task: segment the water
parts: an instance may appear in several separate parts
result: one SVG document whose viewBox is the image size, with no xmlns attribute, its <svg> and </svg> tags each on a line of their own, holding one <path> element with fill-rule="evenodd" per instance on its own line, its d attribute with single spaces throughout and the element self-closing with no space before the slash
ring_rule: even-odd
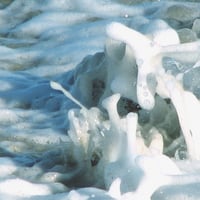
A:
<svg viewBox="0 0 200 200">
<path fill-rule="evenodd" d="M 119 153 L 126 143 L 121 144 L 122 133 L 126 132 L 126 113 L 131 112 L 137 112 L 139 116 L 140 127 L 137 134 L 144 138 L 139 146 L 144 146 L 145 151 L 150 152 L 145 143 L 150 143 L 151 137 L 146 134 L 153 127 L 159 130 L 164 139 L 164 150 L 168 148 L 173 141 L 180 136 L 180 127 L 176 111 L 172 104 L 156 96 L 156 105 L 151 112 L 142 109 L 137 101 L 136 91 L 132 91 L 136 84 L 137 66 L 131 51 L 121 43 L 115 42 L 109 39 L 106 33 L 106 26 L 113 21 L 121 22 L 145 33 L 145 25 L 154 19 L 162 19 L 177 31 L 181 29 L 188 28 L 196 34 L 195 41 L 199 39 L 199 29 L 197 19 L 200 15 L 199 9 L 200 4 L 190 4 L 188 0 L 181 3 L 162 1 L 134 1 L 75 0 L 42 0 L 5 0 L 0 2 L 0 140 L 0 199 L 30 199 L 34 200 L 43 199 L 48 200 L 55 199 L 120 199 L 118 186 L 109 193 L 104 178 L 104 169 L 111 160 L 117 162 L 118 156 L 123 156 Z M 195 64 L 173 61 L 166 66 L 165 70 L 172 70 L 171 74 L 185 73 L 183 78 L 184 86 L 199 97 L 197 74 L 198 68 L 188 71 L 189 66 Z M 102 105 L 104 98 L 112 94 L 111 82 L 113 77 L 117 77 L 113 83 L 113 90 L 121 94 L 126 101 L 122 106 L 118 105 L 118 112 L 123 113 L 120 117 L 115 112 L 117 108 L 117 99 L 112 100 L 113 113 L 105 110 Z M 66 97 L 61 91 L 52 89 L 50 84 L 51 80 L 60 83 L 76 99 L 83 105 L 81 111 L 78 104 L 71 99 Z M 189 185 L 188 192 L 193 199 L 197 199 L 199 192 Z M 163 196 L 158 192 L 152 199 L 167 199 L 168 192 Z M 178 146 L 170 150 L 170 156 L 180 157 L 177 153 Z M 178 198 L 179 190 L 170 190 L 170 186 L 165 189 Z M 123 174 L 117 163 L 114 172 Z M 125 93 L 118 80 L 127 85 Z M 114 72 L 110 74 L 110 80 L 106 81 L 106 77 L 109 70 Z M 127 157 L 123 162 L 127 170 L 130 163 L 126 164 Z M 186 70 L 180 70 L 177 66 L 183 66 Z M 183 171 L 189 167 L 182 164 Z M 194 77 L 191 85 L 187 81 Z M 126 73 L 120 68 L 126 66 Z M 178 13 L 174 12 L 174 8 L 178 8 Z M 182 139 L 180 145 L 186 145 Z M 190 173 L 197 172 L 196 168 Z M 91 108 L 95 106 L 99 108 Z"/>
</svg>

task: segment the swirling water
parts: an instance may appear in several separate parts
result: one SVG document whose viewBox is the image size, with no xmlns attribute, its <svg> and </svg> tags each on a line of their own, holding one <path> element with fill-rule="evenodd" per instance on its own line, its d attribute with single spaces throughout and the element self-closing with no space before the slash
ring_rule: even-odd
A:
<svg viewBox="0 0 200 200">
<path fill-rule="evenodd" d="M 106 34 L 106 26 L 113 21 L 129 24 L 136 29 L 146 23 L 146 20 L 163 19 L 178 32 L 182 42 L 196 41 L 200 35 L 199 12 L 200 3 L 194 4 L 184 0 L 184 4 L 166 1 L 102 0 L 26 0 L 2 0 L 0 4 L 0 156 L 0 199 L 86 199 L 87 193 L 92 193 L 91 198 L 104 199 L 112 199 L 105 191 L 92 188 L 80 194 L 71 189 L 85 187 L 98 187 L 105 189 L 101 184 L 97 184 L 90 180 L 89 175 L 82 176 L 82 172 L 76 168 L 76 163 L 74 163 L 72 150 L 74 148 L 68 134 L 70 124 L 68 118 L 68 110 L 79 107 L 60 92 L 51 88 L 50 81 L 58 82 L 87 107 L 97 106 L 97 100 L 91 102 L 87 96 L 90 86 L 83 82 L 91 76 L 97 78 L 105 76 L 105 70 L 98 69 L 104 59 L 104 54 L 98 52 L 104 52 L 105 44 L 108 38 Z M 98 81 L 92 86 L 96 88 L 94 96 L 98 98 L 104 83 Z M 186 87 L 193 87 L 194 93 L 199 94 L 196 81 L 192 86 L 185 80 Z M 97 151 L 93 156 L 92 165 L 96 164 L 99 155 Z M 197 197 L 198 185 L 192 186 L 191 192 Z M 193 167 L 192 172 L 198 170 L 198 161 Z M 180 129 L 179 125 L 174 125 L 173 133 Z M 181 166 L 187 169 L 191 168 L 191 165 L 184 167 L 187 163 Z M 173 188 L 167 188 L 165 196 Z M 178 193 L 179 194 L 181 189 L 177 188 Z M 169 65 L 173 68 L 175 64 Z M 142 123 L 147 119 L 144 117 Z M 146 114 L 141 111 L 141 115 Z"/>
</svg>

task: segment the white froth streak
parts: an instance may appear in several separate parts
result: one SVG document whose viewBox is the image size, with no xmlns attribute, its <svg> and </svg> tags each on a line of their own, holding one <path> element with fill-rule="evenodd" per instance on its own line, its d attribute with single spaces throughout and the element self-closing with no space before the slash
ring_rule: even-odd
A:
<svg viewBox="0 0 200 200">
<path fill-rule="evenodd" d="M 118 127 L 120 123 L 120 119 L 119 115 L 117 111 L 117 104 L 120 98 L 120 94 L 118 93 L 117 93 L 113 95 L 104 99 L 102 102 L 102 106 L 106 109 L 109 115 L 109 119 L 111 120 L 113 124 L 116 128 Z"/>
<path fill-rule="evenodd" d="M 13 200 L 16 197 L 28 197 L 40 195 L 40 196 L 49 195 L 53 193 L 53 186 L 52 188 L 51 184 L 37 184 L 33 183 L 17 178 L 15 179 L 8 179 L 1 181 L 0 182 L 0 194 L 9 195 L 13 196 Z"/>
<path fill-rule="evenodd" d="M 162 56 L 169 57 L 173 58 L 179 61 L 189 63 L 193 62 L 197 62 L 199 61 L 200 53 L 200 41 L 196 41 L 194 42 L 179 44 L 170 45 L 168 46 L 164 46 L 160 49 L 160 53 Z"/>
<path fill-rule="evenodd" d="M 132 156 L 136 155 L 137 154 L 136 151 L 136 144 L 137 146 L 136 139 L 136 135 L 138 119 L 138 115 L 135 113 L 131 113 L 133 112 L 129 113 L 126 117 L 127 125 L 127 138 L 128 148 L 127 146 L 128 151 L 127 153 Z"/>
<path fill-rule="evenodd" d="M 114 22 L 108 25 L 106 30 L 108 35 L 109 36 L 114 39 L 117 40 L 121 41 L 129 45 L 132 49 L 134 53 L 136 60 L 137 64 L 140 66 L 145 62 L 152 58 L 154 56 L 160 51 L 159 47 L 155 45 L 152 41 L 142 34 L 134 30 L 129 28 L 126 26 L 122 24 L 117 22 Z"/>
<path fill-rule="evenodd" d="M 138 66 L 137 90 L 137 94 L 138 102 L 142 108 L 149 110 L 153 108 L 155 103 L 154 96 L 151 92 L 148 87 L 147 80 L 147 75 L 150 73 L 155 71 L 155 67 L 152 64 L 152 58 L 154 58 L 160 51 L 160 47 L 154 43 L 145 36 L 140 33 L 121 24 L 116 22 L 114 22 L 108 25 L 106 30 L 108 35 L 109 36 L 114 39 L 117 40 L 121 41 L 129 45 L 133 51 L 133 53 L 135 56 L 136 62 Z"/>
<path fill-rule="evenodd" d="M 87 108 L 76 99 L 66 90 L 58 83 L 53 81 L 50 81 L 50 85 L 52 89 L 58 90 L 62 92 L 63 92 L 64 95 L 71 100 L 76 104 L 79 106 L 83 109 L 87 110 Z"/>
<path fill-rule="evenodd" d="M 190 159 L 195 160 L 200 160 L 200 155 L 199 144 L 200 140 L 199 131 L 199 123 L 200 107 L 200 103 L 198 99 L 191 92 L 185 91 L 184 90 L 180 84 L 176 81 L 174 77 L 171 77 L 171 80 L 165 81 L 166 83 L 167 88 L 169 92 L 171 100 L 175 107 L 178 115 L 181 128 L 186 142 L 189 156 Z"/>
</svg>

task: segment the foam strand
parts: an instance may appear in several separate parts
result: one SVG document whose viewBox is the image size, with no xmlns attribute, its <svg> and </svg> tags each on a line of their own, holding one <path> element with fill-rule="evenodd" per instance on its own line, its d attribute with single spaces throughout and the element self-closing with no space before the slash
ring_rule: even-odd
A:
<svg viewBox="0 0 200 200">
<path fill-rule="evenodd" d="M 86 110 L 88 109 L 83 105 L 76 99 L 66 90 L 58 83 L 53 81 L 50 81 L 50 85 L 52 89 L 58 90 L 62 92 L 63 92 L 64 95 L 72 101 L 83 109 L 87 109 Z"/>
<path fill-rule="evenodd" d="M 178 89 L 178 85 L 175 79 L 174 81 L 173 79 L 166 82 L 166 86 L 169 92 L 172 102 L 176 109 L 179 119 L 180 124 L 185 140 L 186 143 L 189 156 L 189 158 L 193 159 L 197 159 L 198 157 L 195 152 L 194 143 L 192 136 L 191 128 L 190 127 L 188 122 L 189 122 L 187 114 L 187 111 L 185 110 L 184 97 L 184 90 L 183 92 L 181 87 L 180 85 Z"/>
<path fill-rule="evenodd" d="M 200 103 L 199 101 L 193 93 L 185 91 L 183 91 L 184 93 L 184 101 L 186 112 L 186 114 L 188 118 L 188 123 L 190 127 L 190 134 L 192 134 L 193 143 L 194 153 L 194 157 L 196 160 L 200 160 L 200 150 L 199 146 L 200 142 L 200 137 L 199 133 L 200 129 L 199 121 L 200 117 Z M 192 157 L 193 159 L 193 156 Z"/>
<path fill-rule="evenodd" d="M 108 192 L 112 197 L 116 199 L 120 199 L 121 197 L 120 184 L 121 186 L 121 180 L 122 179 L 118 178 L 114 180 L 110 187 Z"/>
<path fill-rule="evenodd" d="M 160 49 L 160 53 L 162 56 L 169 57 L 173 58 L 182 62 L 197 62 L 199 60 L 200 52 L 200 42 L 196 42 L 198 41 L 195 42 L 187 43 L 171 45 L 163 47 Z"/>
<path fill-rule="evenodd" d="M 154 71 L 155 71 L 155 67 L 153 64 L 153 58 L 160 52 L 160 48 L 159 46 L 155 44 L 145 36 L 138 32 L 123 25 L 119 23 L 114 22 L 107 26 L 107 33 L 111 38 L 124 42 L 130 46 L 133 51 L 133 53 L 135 56 L 136 62 L 138 66 L 137 90 L 137 94 L 138 102 L 142 108 L 149 110 L 153 108 L 155 103 L 154 96 L 151 92 L 148 87 L 146 75 Z"/>
<path fill-rule="evenodd" d="M 108 133 L 106 142 L 109 148 L 109 156 L 110 161 L 116 161 L 122 152 L 121 151 L 122 148 L 124 143 L 124 137 L 122 125 L 122 121 L 118 113 L 117 108 L 117 104 L 120 98 L 120 94 L 115 94 L 103 100 L 102 104 L 105 109 L 107 110 L 111 124 L 110 122 L 110 126 L 111 125 L 109 130 Z"/>
<path fill-rule="evenodd" d="M 68 133 L 71 139 L 76 146 L 79 146 L 80 144 L 80 140 L 81 138 L 79 134 L 81 133 L 81 129 L 79 125 L 79 122 L 75 116 L 74 110 L 69 110 L 68 115 L 69 120 L 70 124 L 70 131 L 69 129 Z"/>
<path fill-rule="evenodd" d="M 136 132 L 137 128 L 138 116 L 136 113 L 130 113 L 126 116 L 127 124 L 127 138 L 128 148 L 127 146 L 128 151 L 128 155 L 132 156 L 136 155 Z"/>
<path fill-rule="evenodd" d="M 150 47 L 152 43 L 151 42 L 147 37 L 136 31 L 127 27 L 120 23 L 114 22 L 108 25 L 106 30 L 109 37 L 113 38 L 113 39 L 121 41 L 129 45 L 131 45 L 130 46 L 134 52 L 137 59 L 138 58 L 149 57 L 149 54 L 148 56 L 147 51 L 151 51 Z M 148 47 L 146 50 L 145 47 Z"/>
<path fill-rule="evenodd" d="M 154 155 L 162 155 L 163 151 L 163 147 L 164 147 L 162 134 L 160 133 L 159 132 L 154 126 L 150 131 L 150 133 L 152 136 L 152 140 L 149 146 L 149 149 L 153 156 Z"/>
<path fill-rule="evenodd" d="M 107 110 L 109 117 L 114 126 L 114 127 L 118 127 L 120 126 L 119 122 L 120 124 L 120 119 L 117 109 L 117 104 L 120 98 L 120 94 L 115 94 L 111 96 L 106 98 L 107 99 L 104 99 L 102 103 L 103 107 Z"/>
</svg>

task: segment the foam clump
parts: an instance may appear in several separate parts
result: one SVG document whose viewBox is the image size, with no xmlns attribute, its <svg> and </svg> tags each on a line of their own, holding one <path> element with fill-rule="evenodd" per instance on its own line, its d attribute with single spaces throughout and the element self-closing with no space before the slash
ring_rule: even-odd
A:
<svg viewBox="0 0 200 200">
<path fill-rule="evenodd" d="M 198 107 L 198 101 L 195 96 L 191 93 L 184 92 L 180 85 L 179 80 L 177 80 L 169 74 L 164 74 L 162 71 L 162 64 L 160 63 L 155 64 L 153 58 L 164 55 L 166 50 L 167 55 L 168 53 L 167 47 L 163 46 L 157 46 L 157 44 L 150 46 L 148 39 L 138 33 L 124 27 L 116 23 L 110 25 L 107 30 L 109 35 L 117 40 L 123 41 L 129 45 L 132 49 L 135 56 L 136 62 L 138 66 L 137 91 L 138 102 L 140 106 L 146 109 L 152 109 L 153 105 L 154 107 L 155 101 L 152 94 L 148 88 L 147 79 L 146 77 L 149 72 L 154 73 L 158 73 L 156 78 L 157 82 L 157 93 L 163 95 L 163 88 L 165 92 L 165 98 L 171 98 L 172 102 L 177 110 L 180 122 L 185 138 L 191 138 L 189 131 L 185 129 L 185 125 L 186 121 L 185 122 L 181 122 L 184 117 L 181 115 L 184 115 L 181 110 L 179 110 L 180 104 L 178 106 L 178 99 L 182 97 L 175 95 L 179 93 L 188 94 L 189 96 L 186 95 L 185 98 L 189 98 L 190 95 L 196 102 Z M 137 43 L 133 42 L 132 38 L 136 38 L 141 37 L 142 44 L 146 47 L 142 56 L 140 53 L 140 48 Z M 193 151 L 192 145 L 189 144 L 190 139 L 186 140 L 188 147 L 189 152 L 192 147 L 191 151 Z M 123 29 L 121 30 L 127 33 L 123 35 L 117 33 L 120 31 L 117 29 Z M 196 157 L 194 152 L 190 152 L 190 156 Z M 153 71 L 158 67 L 158 64 L 161 69 L 157 68 L 157 71 Z M 148 97 L 149 92 L 151 95 L 145 100 L 146 96 Z M 140 62 L 141 61 L 141 57 L 143 57 L 144 61 Z M 191 47 L 196 44 L 191 43 Z M 147 101 L 151 106 L 148 107 Z M 178 47 L 182 45 L 177 44 Z M 193 62 L 197 61 L 195 58 Z M 185 109 L 183 106 L 181 109 Z M 185 106 L 187 105 L 182 105 Z"/>
<path fill-rule="evenodd" d="M 155 93 L 155 89 L 156 85 L 151 83 L 147 84 L 147 76 L 152 73 L 156 70 L 158 70 L 159 64 L 159 59 L 152 59 L 155 57 L 159 54 L 159 48 L 160 48 L 157 44 L 159 41 L 158 36 L 162 35 L 162 32 L 153 33 L 152 31 L 152 37 L 154 37 L 153 41 L 149 40 L 149 38 L 144 36 L 138 32 L 135 31 L 117 23 L 112 23 L 114 24 L 109 25 L 107 29 L 108 35 L 113 38 L 129 44 L 129 48 L 130 46 L 133 51 L 134 56 L 135 54 L 136 63 L 138 67 L 137 86 L 137 98 L 141 107 L 148 109 L 150 109 L 154 106 L 155 102 L 155 101 L 153 97 Z M 177 35 L 175 31 L 172 38 L 174 38 L 174 43 L 172 44 L 178 44 L 179 40 Z M 154 29 L 153 28 L 154 23 L 158 23 L 153 21 L 152 24 L 152 28 L 149 24 L 149 29 Z M 160 44 L 162 46 L 167 45 L 167 43 L 163 43 L 162 45 L 162 40 Z M 145 52 L 141 47 L 141 46 L 145 46 Z M 151 85 L 154 87 L 149 88 L 149 86 L 147 85 Z M 136 40 L 141 42 L 138 43 L 134 41 Z M 168 29 L 170 30 L 168 26 L 166 26 L 168 31 Z M 132 40 L 131 38 L 135 38 L 135 40 Z M 157 24 L 161 23 L 163 22 L 157 22 L 159 23 Z M 163 31 L 166 35 L 165 31 Z M 149 81 L 150 83 L 150 78 Z"/>
<path fill-rule="evenodd" d="M 54 190 L 57 192 L 61 192 L 66 190 L 66 188 L 62 186 L 60 188 L 59 184 L 49 184 L 43 185 L 31 183 L 27 181 L 19 179 L 11 179 L 4 181 L 0 181 L 0 194 L 11 195 L 11 196 L 22 197 L 27 197 L 39 195 L 41 196 L 44 195 L 48 195 L 53 193 L 53 189 Z"/>
<path fill-rule="evenodd" d="M 155 43 L 160 45 L 163 46 L 171 45 L 175 44 L 179 44 L 180 42 L 179 36 L 178 35 L 176 31 L 168 25 L 165 21 L 158 19 L 156 20 L 150 20 L 146 23 L 143 25 L 139 27 L 139 31 L 143 33 L 144 34 Z"/>
<path fill-rule="evenodd" d="M 10 175 L 16 171 L 17 171 L 17 165 L 10 159 L 5 157 L 1 157 L 3 158 L 0 158 L 1 164 L 0 169 L 1 167 L 0 171 L 1 171 L 0 177 L 2 178 L 7 176 Z"/>
<path fill-rule="evenodd" d="M 181 174 L 179 170 L 173 162 L 169 158 L 162 155 L 162 142 L 161 145 L 161 150 L 156 152 L 154 148 L 158 148 L 158 141 L 163 139 L 155 136 L 149 147 L 146 147 L 144 143 L 139 143 L 140 139 L 136 136 L 137 126 L 137 114 L 133 113 L 129 113 L 125 119 L 120 117 L 117 112 L 117 103 L 121 97 L 117 94 L 107 98 L 103 101 L 103 105 L 106 109 L 108 113 L 110 121 L 106 122 L 106 118 L 101 118 L 102 122 L 98 126 L 98 135 L 93 135 L 97 125 L 91 127 L 90 122 L 85 116 L 84 122 L 79 120 L 82 118 L 80 115 L 88 112 L 92 112 L 93 109 L 87 110 L 83 108 L 80 113 L 75 113 L 78 118 L 74 118 L 73 110 L 69 112 L 69 119 L 72 124 L 70 125 L 69 135 L 76 147 L 74 157 L 79 164 L 85 171 L 86 174 L 89 169 L 90 175 L 93 170 L 93 180 L 95 184 L 100 183 L 100 178 L 104 173 L 104 180 L 102 180 L 108 189 L 114 184 L 116 178 L 120 178 L 121 182 L 120 196 L 124 199 L 128 192 L 134 191 L 131 196 L 135 198 L 135 195 L 146 198 L 150 197 L 156 189 L 162 185 L 171 184 L 173 181 L 170 175 Z M 151 176 L 162 176 L 163 183 L 159 182 L 150 187 L 147 182 L 151 180 Z M 167 166 L 167 168 L 162 170 L 159 174 L 157 167 L 157 162 L 163 163 L 163 167 Z M 77 196 L 81 197 L 77 192 L 72 192 L 68 195 Z M 146 166 L 150 166 L 150 164 L 146 164 L 146 162 L 150 162 L 154 167 L 145 168 Z M 93 162 L 94 151 L 97 161 Z M 81 177 L 87 181 L 87 174 Z M 138 184 L 140 180 L 144 180 L 144 184 Z M 138 156 L 138 154 L 146 154 L 149 156 Z M 86 119 L 88 123 L 89 127 L 84 123 Z M 88 130 L 92 128 L 92 131 L 88 135 Z M 110 196 L 116 196 L 112 192 L 110 192 Z M 146 194 L 142 194 L 143 190 L 147 191 Z M 89 161 L 87 162 L 83 162 L 83 158 Z M 155 174 L 151 174 L 153 169 L 154 169 Z M 159 134 L 152 130 L 155 134 Z M 140 148 L 142 144 L 144 148 Z M 95 146 L 97 149 L 93 149 Z"/>
<path fill-rule="evenodd" d="M 172 28 L 175 40 L 174 42 L 162 44 L 162 40 L 156 42 L 152 41 L 152 37 L 158 37 L 156 34 L 148 36 L 129 28 L 122 24 L 118 23 L 112 23 L 107 28 L 108 36 L 117 41 L 108 40 L 105 49 L 105 56 L 98 67 L 105 69 L 105 64 L 107 64 L 107 77 L 102 79 L 105 84 L 104 92 L 96 103 L 107 111 L 108 116 L 100 113 L 101 124 L 97 125 L 95 119 L 95 126 L 91 126 L 90 121 L 87 121 L 88 115 L 93 109 L 86 109 L 82 107 L 81 112 L 73 111 L 69 112 L 70 127 L 69 134 L 70 138 L 77 147 L 79 153 L 75 156 L 80 162 L 83 156 L 92 161 L 94 153 L 90 153 L 95 146 L 99 148 L 95 150 L 96 160 L 94 175 L 98 179 L 93 179 L 94 183 L 99 184 L 98 180 L 104 173 L 104 178 L 101 183 L 105 184 L 107 190 L 113 191 L 111 187 L 115 187 L 118 192 L 109 194 L 119 198 L 139 198 L 149 199 L 158 188 L 165 185 L 177 184 L 182 178 L 183 174 L 172 160 L 163 154 L 163 151 L 170 154 L 177 151 L 177 145 L 170 146 L 174 139 L 180 137 L 180 131 L 181 129 L 187 146 L 188 158 L 198 160 L 199 154 L 196 141 L 199 141 L 197 132 L 198 128 L 198 124 L 194 118 L 194 111 L 190 107 L 191 104 L 196 105 L 195 109 L 199 109 L 199 102 L 193 92 L 191 87 L 187 92 L 185 88 L 191 86 L 186 80 L 187 75 L 193 71 L 188 67 L 182 70 L 177 67 L 176 75 L 173 75 L 174 71 L 170 71 L 171 64 L 163 66 L 162 58 L 170 56 L 173 59 L 180 58 L 179 54 L 195 51 L 200 47 L 196 42 L 181 45 L 177 34 Z M 131 113 L 131 105 L 126 107 L 128 115 L 122 116 L 119 115 L 121 107 L 117 105 L 122 97 L 126 98 L 139 105 L 137 109 L 135 107 L 135 113 Z M 198 61 L 194 55 L 191 59 L 197 70 Z M 185 182 L 196 181 L 189 174 Z M 166 125 L 173 122 L 176 121 L 175 126 L 170 128 Z M 156 177 L 159 181 L 152 184 L 151 180 Z M 190 86 L 183 86 L 181 81 L 187 82 Z M 90 165 L 86 164 L 89 168 L 95 163 L 91 161 Z M 158 167 L 157 163 L 163 163 L 162 167 Z M 123 91 L 123 85 L 129 86 Z M 82 118 L 87 122 L 87 126 L 81 119 Z M 100 135 L 93 137 L 95 132 Z M 128 83 L 133 77 L 132 84 Z M 144 48 L 141 50 L 141 43 Z M 89 129 L 97 130 L 93 132 Z M 163 108 L 163 112 L 159 111 Z M 143 94 L 145 91 L 147 95 Z"/>
<path fill-rule="evenodd" d="M 120 117 L 117 111 L 117 104 L 120 97 L 119 93 L 107 98 L 103 102 L 103 107 L 108 111 L 109 121 L 102 117 L 97 120 L 92 119 L 93 123 L 102 120 L 100 124 L 91 125 L 88 117 L 87 119 L 88 114 L 95 111 L 94 109 L 88 110 L 82 109 L 79 114 L 76 110 L 76 118 L 74 111 L 69 111 L 69 119 L 71 123 L 69 132 L 69 136 L 76 147 L 74 150 L 74 157 L 79 166 L 85 170 L 85 175 L 81 177 L 87 182 L 87 170 L 90 174 L 93 173 L 93 180 L 95 185 L 104 183 L 108 190 L 117 177 L 121 179 L 121 187 L 120 194 L 122 193 L 130 192 L 134 189 L 138 189 L 134 192 L 140 193 L 140 185 L 138 185 L 138 179 L 144 179 L 147 175 L 147 180 L 149 179 L 147 174 L 143 176 L 143 173 L 148 173 L 145 168 L 145 164 L 137 164 L 137 160 L 143 159 L 143 157 L 138 156 L 138 154 L 142 154 L 153 155 L 152 159 L 154 159 L 154 155 L 160 154 L 161 158 L 162 150 L 162 142 L 160 151 L 156 151 L 152 147 L 158 148 L 158 143 L 154 146 L 154 141 L 163 139 L 161 138 L 154 137 L 149 148 L 145 146 L 144 141 L 136 136 L 137 126 L 137 114 L 133 113 L 129 113 L 125 119 Z M 145 196 L 150 196 L 157 187 L 160 183 L 155 185 L 151 190 L 150 188 Z M 146 158 L 144 156 L 144 162 L 149 159 L 151 160 L 151 156 Z M 140 173 L 141 170 L 141 175 L 138 174 L 138 177 L 135 177 L 135 174 Z M 96 158 L 96 161 L 93 160 L 95 154 Z M 102 175 L 104 175 L 104 179 L 101 180 Z M 83 158 L 88 162 L 83 162 Z M 177 168 L 174 173 L 178 173 Z M 166 171 L 166 174 L 170 175 L 171 174 Z M 74 195 L 79 195 L 75 191 Z M 142 144 L 144 148 L 140 148 Z M 128 174 L 129 179 L 126 178 Z M 141 190 L 146 189 L 142 187 Z M 135 184 L 132 183 L 136 180 Z M 126 162 L 128 158 L 129 162 Z M 169 158 L 169 164 L 171 161 Z M 121 168 L 122 164 L 124 168 Z M 157 134 L 156 131 L 153 133 Z M 90 181 L 92 180 L 90 176 Z"/>
</svg>

